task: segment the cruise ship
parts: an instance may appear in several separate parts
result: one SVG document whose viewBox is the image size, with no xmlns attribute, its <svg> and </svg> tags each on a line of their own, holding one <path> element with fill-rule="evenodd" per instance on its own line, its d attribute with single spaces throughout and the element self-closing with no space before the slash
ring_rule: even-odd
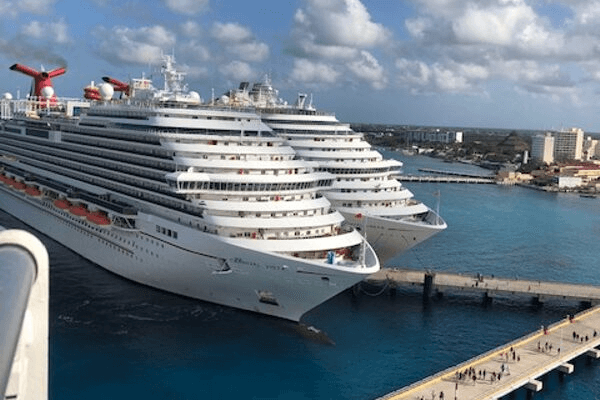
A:
<svg viewBox="0 0 600 400">
<path fill-rule="evenodd" d="M 319 170 L 317 163 L 301 160 L 287 142 L 273 133 L 254 111 L 204 104 L 197 93 L 188 91 L 183 82 L 184 74 L 175 69 L 173 57 L 167 56 L 163 64 L 164 89 L 155 88 L 150 80 L 144 77 L 125 83 L 105 76 L 106 83 L 85 88 L 85 99 L 58 99 L 47 77 L 58 73 L 39 73 L 17 64 L 10 68 L 46 82 L 45 86 L 36 81 L 34 96 L 15 100 L 7 93 L 0 102 L 0 208 L 111 272 L 149 286 L 214 303 L 297 321 L 308 311 L 380 269 L 377 254 L 357 230 L 349 226 L 321 192 L 333 185 L 334 175 Z"/>
<path fill-rule="evenodd" d="M 300 159 L 317 162 L 320 171 L 334 173 L 335 179 L 332 186 L 321 189 L 336 210 L 340 211 L 349 223 L 364 233 L 367 239 L 376 251 L 382 265 L 391 259 L 445 229 L 447 225 L 438 213 L 416 199 L 395 177 L 400 171 L 402 164 L 399 160 L 386 159 L 365 140 L 362 133 L 354 132 L 349 125 L 341 123 L 333 114 L 315 109 L 305 94 L 300 94 L 295 104 L 289 104 L 280 99 L 267 76 L 263 82 L 256 83 L 251 87 L 245 82 L 237 89 L 217 100 L 222 104 L 233 104 L 256 107 L 263 121 L 268 125 L 296 151 Z"/>
</svg>

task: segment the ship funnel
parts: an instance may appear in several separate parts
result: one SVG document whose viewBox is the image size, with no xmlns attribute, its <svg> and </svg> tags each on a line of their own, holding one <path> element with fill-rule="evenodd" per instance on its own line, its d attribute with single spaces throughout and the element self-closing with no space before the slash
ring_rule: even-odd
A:
<svg viewBox="0 0 600 400">
<path fill-rule="evenodd" d="M 113 85 L 115 91 L 123 92 L 124 94 L 129 95 L 130 95 L 130 85 L 114 78 L 108 77 L 107 76 L 102 78 L 104 82 L 108 83 L 112 85 Z"/>
<path fill-rule="evenodd" d="M 46 94 L 51 92 L 51 98 L 55 99 L 56 97 L 54 93 L 53 86 L 51 79 L 58 76 L 62 75 L 66 72 L 66 68 L 60 67 L 50 71 L 38 71 L 24 65 L 18 63 L 13 65 L 8 69 L 20 72 L 33 78 L 34 82 L 30 95 L 40 98 L 45 98 L 44 93 L 44 89 L 48 87 L 52 91 L 46 90 Z"/>
</svg>

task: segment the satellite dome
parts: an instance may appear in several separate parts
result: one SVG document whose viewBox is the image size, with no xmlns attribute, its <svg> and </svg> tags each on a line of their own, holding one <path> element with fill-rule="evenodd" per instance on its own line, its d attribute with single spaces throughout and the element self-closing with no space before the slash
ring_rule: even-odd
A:
<svg viewBox="0 0 600 400">
<path fill-rule="evenodd" d="M 102 100 L 105 101 L 111 100 L 114 93 L 114 89 L 112 85 L 105 83 L 106 84 L 101 84 L 98 89 Z"/>
<path fill-rule="evenodd" d="M 42 96 L 47 99 L 49 99 L 53 97 L 54 93 L 54 89 L 50 86 L 45 86 L 41 91 Z"/>
<path fill-rule="evenodd" d="M 189 92 L 189 97 L 193 100 L 199 103 L 200 101 L 201 103 L 201 98 L 198 92 L 192 91 Z"/>
<path fill-rule="evenodd" d="M 13 97 L 11 93 L 7 92 L 2 95 L 2 99 L 7 100 L 12 100 Z"/>
<path fill-rule="evenodd" d="M 229 97 L 225 95 L 223 95 L 222 97 L 221 95 L 220 101 L 221 103 L 227 105 L 225 104 L 229 104 Z"/>
</svg>

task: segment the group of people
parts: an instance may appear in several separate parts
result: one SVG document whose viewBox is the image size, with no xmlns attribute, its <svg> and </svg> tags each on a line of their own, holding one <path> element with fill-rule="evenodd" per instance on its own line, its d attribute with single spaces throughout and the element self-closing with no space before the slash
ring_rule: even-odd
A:
<svg viewBox="0 0 600 400">
<path fill-rule="evenodd" d="M 506 360 L 507 362 L 511 360 L 511 358 L 513 362 L 517 362 L 520 361 L 520 354 L 519 356 L 511 345 L 510 350 L 505 353 L 503 352 L 500 353 L 500 357 Z"/>
<path fill-rule="evenodd" d="M 546 353 L 546 352 L 550 354 L 552 352 L 553 346 L 551 342 L 544 342 L 546 343 L 542 346 L 540 341 L 538 341 L 537 346 L 538 353 L 539 352 Z M 561 354 L 560 353 L 561 350 L 559 346 L 557 349 L 557 354 Z"/>
<path fill-rule="evenodd" d="M 436 393 L 437 392 L 433 391 L 431 393 L 431 400 L 436 400 Z M 444 400 L 444 392 L 442 391 L 440 391 L 439 396 L 439 400 Z M 422 396 L 418 399 L 421 400 L 425 400 L 425 398 L 426 397 Z"/>
<path fill-rule="evenodd" d="M 573 331 L 572 336 L 574 341 L 580 341 L 581 343 L 589 341 L 589 336 L 587 335 L 580 335 L 575 331 Z M 593 335 L 594 339 L 597 335 L 597 331 L 595 330 L 594 330 Z"/>
</svg>

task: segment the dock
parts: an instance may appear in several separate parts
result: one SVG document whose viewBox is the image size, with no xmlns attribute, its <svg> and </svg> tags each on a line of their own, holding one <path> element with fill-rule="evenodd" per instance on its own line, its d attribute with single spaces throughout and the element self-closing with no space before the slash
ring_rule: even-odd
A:
<svg viewBox="0 0 600 400">
<path fill-rule="evenodd" d="M 543 390 L 543 382 L 538 378 L 551 371 L 556 370 L 561 374 L 571 374 L 575 366 L 569 362 L 583 355 L 598 359 L 600 355 L 600 350 L 596 349 L 600 342 L 600 305 L 571 317 L 566 318 L 548 327 L 544 327 L 524 337 L 504 345 L 401 389 L 379 398 L 383 400 L 464 400 L 496 400 L 521 388 L 536 392 Z"/>
<path fill-rule="evenodd" d="M 541 303 L 549 299 L 555 299 L 577 301 L 589 306 L 600 305 L 600 286 L 511 278 L 505 278 L 490 276 L 484 276 L 480 274 L 470 275 L 442 272 L 395 268 L 383 268 L 369 277 L 364 282 L 377 285 L 386 285 L 392 289 L 403 286 L 422 286 L 425 296 L 435 295 L 440 296 L 447 292 L 462 292 L 481 293 L 486 299 L 490 300 L 499 295 L 523 295 L 531 297 L 535 301 Z"/>
<path fill-rule="evenodd" d="M 427 173 L 432 175 L 407 175 L 401 174 L 395 175 L 395 178 L 400 181 L 417 182 L 427 182 L 450 183 L 488 184 L 492 184 L 496 182 L 494 176 L 476 174 L 472 174 L 452 171 L 440 170 L 424 168 L 420 168 L 419 171 Z"/>
<path fill-rule="evenodd" d="M 493 179 L 493 176 L 487 175 L 477 174 L 471 173 L 461 172 L 446 170 L 441 170 L 426 168 L 419 168 L 418 171 L 423 172 L 441 175 L 452 176 L 468 177 L 475 178 L 480 178 Z"/>
<path fill-rule="evenodd" d="M 473 177 L 453 175 L 448 176 L 436 175 L 398 175 L 394 177 L 399 181 L 414 182 L 427 182 L 450 183 L 457 183 L 480 184 L 491 184 L 495 183 L 494 178 L 482 177 Z"/>
</svg>

